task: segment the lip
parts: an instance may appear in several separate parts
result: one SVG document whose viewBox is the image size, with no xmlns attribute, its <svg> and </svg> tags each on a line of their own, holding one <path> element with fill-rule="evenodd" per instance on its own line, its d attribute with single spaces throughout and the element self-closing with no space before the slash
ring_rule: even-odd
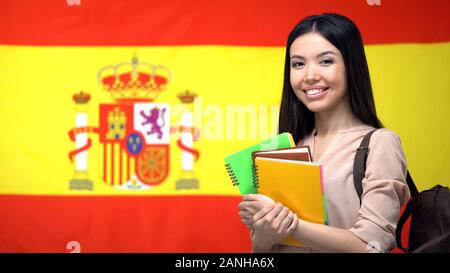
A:
<svg viewBox="0 0 450 273">
<path fill-rule="evenodd" d="M 307 87 L 306 87 L 302 90 L 307 98 L 313 100 L 315 100 L 320 99 L 326 95 L 329 89 L 329 87 L 323 86 L 309 86 Z M 312 95 L 313 94 L 309 94 L 305 91 L 309 90 L 313 90 L 311 89 L 320 89 L 324 90 L 320 92 L 320 93 Z"/>
</svg>

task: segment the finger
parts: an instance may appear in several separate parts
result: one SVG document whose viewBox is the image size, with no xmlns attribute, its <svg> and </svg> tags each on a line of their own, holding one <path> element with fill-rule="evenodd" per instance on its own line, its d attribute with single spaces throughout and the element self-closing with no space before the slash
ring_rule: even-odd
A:
<svg viewBox="0 0 450 273">
<path fill-rule="evenodd" d="M 253 226 L 253 224 L 247 217 L 246 219 L 242 219 L 244 220 L 242 221 L 244 225 L 249 226 Z"/>
<path fill-rule="evenodd" d="M 274 208 L 270 213 L 270 216 L 273 217 L 274 220 L 282 210 L 284 207 L 281 203 L 277 203 Z"/>
<path fill-rule="evenodd" d="M 241 222 L 246 225 L 253 226 L 254 223 L 253 222 L 252 217 L 244 216 L 242 217 L 241 218 Z"/>
<path fill-rule="evenodd" d="M 283 207 L 281 203 L 279 203 L 275 205 L 264 217 L 267 222 L 273 222 L 277 215 L 279 214 Z M 255 223 L 258 221 L 254 219 Z"/>
<path fill-rule="evenodd" d="M 294 217 L 293 216 L 294 214 L 290 211 L 288 209 L 288 213 L 284 219 L 282 219 L 282 221 L 280 225 L 280 231 L 284 233 L 288 228 L 291 224 L 293 220 Z"/>
<path fill-rule="evenodd" d="M 243 200 L 246 201 L 254 201 L 258 200 L 258 194 L 245 194 Z"/>
<path fill-rule="evenodd" d="M 256 213 L 254 214 L 253 218 L 253 222 L 255 223 L 265 216 L 270 212 L 273 210 L 273 206 L 267 206 L 263 208 Z"/>
<path fill-rule="evenodd" d="M 253 216 L 253 215 L 248 213 L 244 211 L 245 212 L 239 212 L 239 215 L 241 219 L 252 218 Z"/>
<path fill-rule="evenodd" d="M 299 222 L 298 218 L 296 214 L 294 214 L 293 220 L 290 226 L 288 227 L 287 232 L 290 233 L 294 232 L 297 228 Z"/>
<path fill-rule="evenodd" d="M 274 223 L 276 226 L 280 226 L 288 215 L 290 211 L 287 207 L 283 207 L 279 214 L 276 217 L 274 221 Z"/>
<path fill-rule="evenodd" d="M 257 204 L 259 203 L 254 201 L 248 202 L 250 201 L 246 201 L 241 204 L 240 207 L 240 211 L 245 211 L 253 215 L 257 212 L 265 206 L 261 204 Z"/>
<path fill-rule="evenodd" d="M 247 212 L 240 212 L 239 214 L 241 219 L 252 219 L 254 215 Z"/>
<path fill-rule="evenodd" d="M 271 198 L 265 195 L 259 194 L 259 199 L 264 202 L 270 204 L 275 204 L 275 201 Z"/>
<path fill-rule="evenodd" d="M 241 219 L 245 218 L 249 218 L 247 217 L 249 216 L 247 212 L 243 211 L 241 211 L 240 210 L 239 215 Z"/>
<path fill-rule="evenodd" d="M 253 216 L 249 214 L 245 211 L 241 211 L 240 210 L 239 215 L 241 219 L 250 217 Z"/>
<path fill-rule="evenodd" d="M 244 200 L 241 202 L 248 205 L 249 204 L 257 203 L 261 203 L 262 201 L 258 199 L 252 199 L 248 200 Z"/>
<path fill-rule="evenodd" d="M 239 204 L 238 206 L 240 211 L 247 211 L 252 213 L 253 214 L 260 210 L 265 205 L 258 201 L 244 201 L 240 203 Z"/>
<path fill-rule="evenodd" d="M 255 213 L 261 209 L 266 206 L 271 205 L 271 204 L 266 203 L 259 201 L 246 201 L 245 207 L 246 205 L 246 210 L 250 212 Z"/>
<path fill-rule="evenodd" d="M 248 201 L 258 201 L 266 203 L 272 204 L 276 203 L 271 198 L 265 195 L 261 194 L 248 194 L 245 200 Z"/>
<path fill-rule="evenodd" d="M 245 200 L 241 202 L 240 205 L 248 207 L 249 206 L 251 206 L 255 204 L 259 203 L 259 201 L 251 200 L 252 201 Z"/>
<path fill-rule="evenodd" d="M 247 203 L 244 201 L 243 201 L 239 203 L 238 206 L 240 210 L 246 210 L 247 206 Z"/>
</svg>

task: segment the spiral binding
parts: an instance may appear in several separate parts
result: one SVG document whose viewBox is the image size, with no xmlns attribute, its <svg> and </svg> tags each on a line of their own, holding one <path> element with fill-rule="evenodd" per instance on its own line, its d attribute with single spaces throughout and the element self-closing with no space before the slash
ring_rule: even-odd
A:
<svg viewBox="0 0 450 273">
<path fill-rule="evenodd" d="M 226 163 L 228 164 L 225 164 L 226 169 L 232 182 L 233 186 L 235 186 L 239 185 L 239 182 L 238 182 L 236 177 L 230 165 L 230 164 Z"/>
<path fill-rule="evenodd" d="M 259 188 L 259 182 L 258 169 L 256 165 L 253 165 L 252 167 L 252 171 L 253 185 L 255 188 Z"/>
</svg>

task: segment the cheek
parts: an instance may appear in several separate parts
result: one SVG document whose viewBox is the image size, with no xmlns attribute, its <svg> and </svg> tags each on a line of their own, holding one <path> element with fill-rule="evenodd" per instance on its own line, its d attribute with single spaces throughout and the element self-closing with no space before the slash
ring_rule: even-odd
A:
<svg viewBox="0 0 450 273">
<path fill-rule="evenodd" d="M 292 71 L 291 69 L 290 76 L 290 82 L 293 89 L 296 90 L 300 88 L 299 86 L 301 81 L 302 81 L 302 74 L 297 71 Z"/>
<path fill-rule="evenodd" d="M 332 84 L 334 88 L 338 89 L 339 91 L 347 89 L 346 88 L 346 78 L 345 71 L 341 69 L 337 69 L 329 71 L 328 70 L 325 74 L 324 72 L 324 78 L 326 78 L 328 82 Z"/>
<path fill-rule="evenodd" d="M 295 72 L 297 73 L 291 73 L 290 76 L 290 80 L 291 86 L 293 90 L 296 97 L 304 104 L 306 103 L 306 100 L 305 95 L 301 89 L 301 83 L 303 79 L 303 78 L 302 74 L 297 71 Z"/>
<path fill-rule="evenodd" d="M 290 72 L 290 83 L 293 89 L 294 89 L 295 85 L 295 76 L 293 72 Z"/>
</svg>

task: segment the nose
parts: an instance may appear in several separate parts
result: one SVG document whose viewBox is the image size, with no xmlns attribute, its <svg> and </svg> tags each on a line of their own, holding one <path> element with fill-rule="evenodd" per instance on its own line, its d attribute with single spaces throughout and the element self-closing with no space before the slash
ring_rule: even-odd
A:
<svg viewBox="0 0 450 273">
<path fill-rule="evenodd" d="M 316 68 L 315 66 L 308 66 L 307 68 L 306 66 L 305 82 L 309 83 L 312 82 L 316 82 L 320 80 L 320 75 L 317 73 Z"/>
</svg>

